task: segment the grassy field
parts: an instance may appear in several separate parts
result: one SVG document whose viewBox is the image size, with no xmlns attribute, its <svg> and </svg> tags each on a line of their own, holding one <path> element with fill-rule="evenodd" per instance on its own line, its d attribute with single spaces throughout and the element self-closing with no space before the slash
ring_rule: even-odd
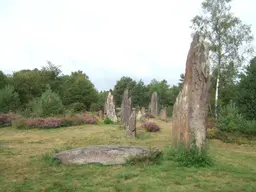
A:
<svg viewBox="0 0 256 192">
<path fill-rule="evenodd" d="M 50 155 L 56 151 L 90 145 L 106 144 L 121 145 L 142 145 L 156 147 L 161 149 L 171 144 L 171 125 L 158 121 L 158 123 L 162 129 L 157 133 L 147 133 L 138 126 L 138 139 L 134 140 L 129 140 L 124 137 L 124 131 L 117 125 L 87 125 L 74 127 L 43 130 L 36 129 L 30 130 L 19 130 L 9 127 L 0 129 L 0 192 L 24 191 L 29 192 L 45 191 L 52 192 L 115 192 L 122 191 L 137 192 L 141 191 L 152 192 L 181 191 L 212 192 L 219 191 L 232 192 L 236 191 L 251 192 L 256 191 L 256 144 L 247 145 L 227 144 L 217 140 L 209 140 L 210 154 L 214 156 L 216 162 L 213 167 L 203 168 L 191 168 L 179 167 L 175 162 L 169 161 L 164 161 L 160 164 L 149 165 L 145 164 L 118 166 L 82 165 L 59 165 L 55 164 L 49 160 Z"/>
</svg>

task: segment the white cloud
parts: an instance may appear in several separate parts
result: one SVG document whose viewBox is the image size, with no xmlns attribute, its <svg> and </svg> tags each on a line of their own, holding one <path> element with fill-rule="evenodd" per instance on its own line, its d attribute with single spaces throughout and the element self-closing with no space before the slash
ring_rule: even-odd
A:
<svg viewBox="0 0 256 192">
<path fill-rule="evenodd" d="M 147 81 L 154 78 L 161 79 L 167 79 L 170 84 L 176 83 L 180 74 L 184 72 L 186 59 L 191 40 L 189 27 L 191 18 L 199 12 L 201 0 L 188 1 L 184 0 L 176 1 L 162 0 L 158 1 L 142 0 L 137 1 L 133 0 L 128 1 L 112 0 L 53 0 L 22 0 L 10 1 L 0 1 L 0 22 L 1 26 L 0 47 L 1 54 L 0 59 L 1 70 L 10 72 L 26 68 L 39 68 L 44 65 L 46 60 L 50 60 L 54 63 L 62 66 L 62 72 L 67 73 L 77 70 L 82 70 L 87 73 L 98 89 L 110 89 L 121 76 L 130 76 L 136 79 L 143 79 Z M 246 23 L 255 24 L 252 19 L 254 2 L 251 0 L 235 1 L 234 10 Z"/>
</svg>

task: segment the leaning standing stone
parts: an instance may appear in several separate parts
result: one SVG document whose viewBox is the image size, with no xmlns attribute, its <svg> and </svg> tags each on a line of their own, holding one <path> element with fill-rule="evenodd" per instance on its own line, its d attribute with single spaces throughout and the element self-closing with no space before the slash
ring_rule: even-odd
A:
<svg viewBox="0 0 256 192">
<path fill-rule="evenodd" d="M 172 124 L 172 133 L 174 145 L 182 141 L 187 145 L 188 149 L 195 140 L 197 147 L 201 148 L 205 144 L 206 136 L 206 122 L 208 114 L 208 104 L 210 81 L 209 72 L 208 53 L 209 53 L 203 40 L 196 34 L 194 37 L 187 57 L 186 68 L 184 83 L 183 87 L 178 96 L 175 103 L 173 111 Z"/>
</svg>

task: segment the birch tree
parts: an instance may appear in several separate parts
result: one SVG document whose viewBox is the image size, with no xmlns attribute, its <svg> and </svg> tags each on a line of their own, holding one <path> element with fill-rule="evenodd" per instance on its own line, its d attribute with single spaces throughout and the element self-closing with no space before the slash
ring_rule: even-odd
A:
<svg viewBox="0 0 256 192">
<path fill-rule="evenodd" d="M 196 15 L 192 20 L 191 28 L 193 29 L 193 32 L 198 32 L 205 38 L 209 41 L 210 47 L 210 55 L 212 66 L 212 70 L 214 70 L 216 75 L 215 104 L 215 113 L 216 119 L 218 112 L 218 104 L 220 80 L 221 72 L 231 63 L 233 63 L 234 69 L 237 70 L 241 67 L 242 63 L 253 50 L 251 43 L 253 39 L 250 26 L 245 24 L 237 17 L 231 12 L 231 5 L 232 0 L 204 0 L 202 3 L 202 12 L 200 15 Z"/>
</svg>

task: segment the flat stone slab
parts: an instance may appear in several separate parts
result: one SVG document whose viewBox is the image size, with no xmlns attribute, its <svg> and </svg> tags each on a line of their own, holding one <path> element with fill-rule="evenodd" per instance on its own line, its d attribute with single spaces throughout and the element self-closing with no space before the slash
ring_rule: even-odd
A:
<svg viewBox="0 0 256 192">
<path fill-rule="evenodd" d="M 128 158 L 134 157 L 139 155 L 143 156 L 147 156 L 150 155 L 150 151 L 148 147 L 130 146 L 121 146 L 103 145 L 100 145 L 96 146 L 90 146 L 78 148 L 61 152 L 55 154 L 55 158 L 60 161 L 64 164 L 84 164 L 97 163 L 105 165 L 112 165 L 125 164 Z M 155 147 L 154 152 L 158 153 L 160 151 L 156 148 Z"/>
</svg>

